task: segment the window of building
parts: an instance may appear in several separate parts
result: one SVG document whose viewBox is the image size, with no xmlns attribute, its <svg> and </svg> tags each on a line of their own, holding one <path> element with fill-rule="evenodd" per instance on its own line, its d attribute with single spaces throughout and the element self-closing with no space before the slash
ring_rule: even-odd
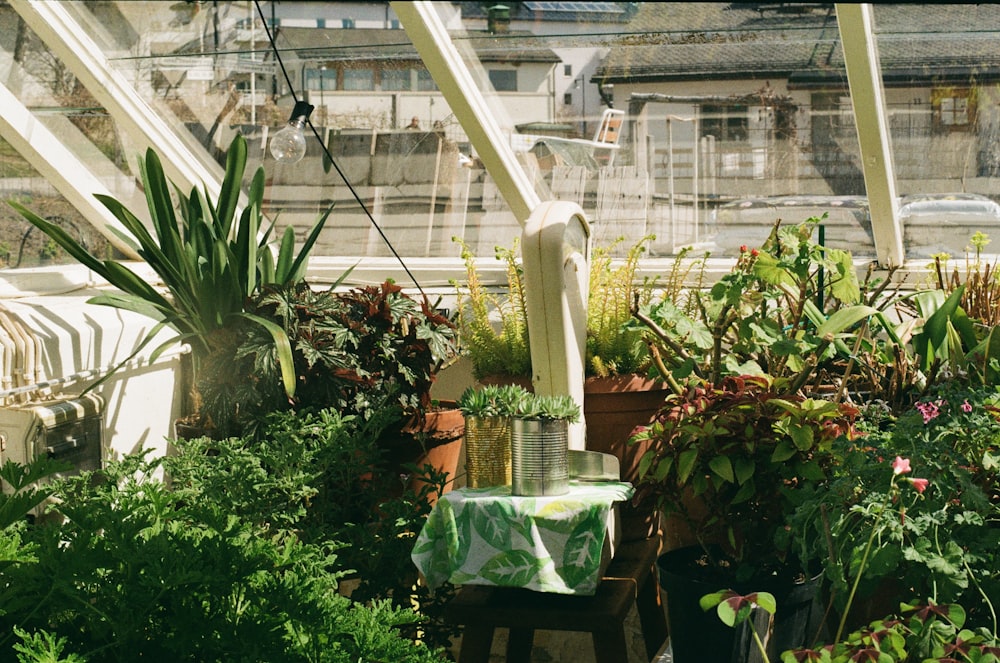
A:
<svg viewBox="0 0 1000 663">
<path fill-rule="evenodd" d="M 347 29 L 355 29 L 355 20 L 352 18 L 346 18 L 342 20 L 342 28 Z"/>
<path fill-rule="evenodd" d="M 563 97 L 563 104 L 568 106 L 572 105 L 573 101 L 573 97 L 572 93 L 565 93 Z"/>
<path fill-rule="evenodd" d="M 437 86 L 429 72 L 425 69 L 417 69 L 417 91 L 437 91 Z"/>
<path fill-rule="evenodd" d="M 725 141 L 747 141 L 749 128 L 748 108 L 744 105 L 702 105 L 700 115 L 702 135 L 713 136 L 718 140 Z"/>
<path fill-rule="evenodd" d="M 564 76 L 572 76 L 573 74 L 573 66 L 570 64 L 564 64 L 563 70 Z"/>
<path fill-rule="evenodd" d="M 943 88 L 932 91 L 931 103 L 935 129 L 940 131 L 963 130 L 968 130 L 975 112 L 974 98 L 969 89 Z"/>
<path fill-rule="evenodd" d="M 494 89 L 498 92 L 513 92 L 517 91 L 517 70 L 502 70 L 492 69 L 488 71 L 489 79 Z"/>
<path fill-rule="evenodd" d="M 350 68 L 343 71 L 343 89 L 347 91 L 369 91 L 374 90 L 374 70 L 371 68 Z"/>
<path fill-rule="evenodd" d="M 305 87 L 307 90 L 320 91 L 332 91 L 337 90 L 337 71 L 333 69 L 306 69 L 305 74 Z"/>
<path fill-rule="evenodd" d="M 411 72 L 411 68 L 395 68 L 393 69 L 383 69 L 381 72 L 381 89 L 384 91 L 406 91 L 412 89 Z"/>
</svg>

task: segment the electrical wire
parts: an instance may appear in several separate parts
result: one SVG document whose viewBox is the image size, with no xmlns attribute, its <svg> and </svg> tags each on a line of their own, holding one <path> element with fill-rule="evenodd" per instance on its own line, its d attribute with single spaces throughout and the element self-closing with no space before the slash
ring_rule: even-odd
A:
<svg viewBox="0 0 1000 663">
<path fill-rule="evenodd" d="M 392 254 L 423 297 L 426 302 L 429 298 L 416 278 L 392 244 L 358 193 L 339 166 L 311 120 L 307 117 L 306 122 L 327 158 L 343 181 Z M 294 102 L 298 104 L 299 100 L 295 92 L 294 87 L 277 48 L 269 25 L 258 0 L 254 0 L 254 4 L 260 17 L 272 51 L 288 86 L 289 90 Z"/>
</svg>

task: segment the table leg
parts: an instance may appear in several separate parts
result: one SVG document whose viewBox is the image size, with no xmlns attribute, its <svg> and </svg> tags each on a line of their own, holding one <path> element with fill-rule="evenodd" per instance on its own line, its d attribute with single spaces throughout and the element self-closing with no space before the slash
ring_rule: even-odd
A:
<svg viewBox="0 0 1000 663">
<path fill-rule="evenodd" d="M 462 636 L 462 642 L 459 657 L 459 663 L 488 663 L 490 656 L 494 631 L 492 626 L 471 625 L 464 628 Z"/>
<path fill-rule="evenodd" d="M 644 638 L 647 654 L 650 659 L 656 656 L 667 637 L 667 628 L 663 605 L 660 599 L 657 583 L 657 577 L 655 571 L 649 575 L 637 595 L 636 605 Z"/>
<path fill-rule="evenodd" d="M 622 624 L 615 628 L 601 631 L 596 631 L 592 634 L 594 645 L 596 663 L 622 663 L 628 660 L 628 651 L 624 625 Z"/>
<path fill-rule="evenodd" d="M 534 629 L 528 628 L 512 628 L 510 629 L 506 659 L 508 663 L 523 663 L 530 660 L 531 652 L 533 645 Z"/>
</svg>

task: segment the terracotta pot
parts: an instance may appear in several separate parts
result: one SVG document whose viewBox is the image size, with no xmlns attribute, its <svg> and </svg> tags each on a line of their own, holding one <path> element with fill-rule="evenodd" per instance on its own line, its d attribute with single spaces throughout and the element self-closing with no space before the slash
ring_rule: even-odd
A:
<svg viewBox="0 0 1000 663">
<path fill-rule="evenodd" d="M 414 418 L 405 424 L 401 431 L 402 448 L 398 457 L 400 464 L 412 463 L 419 467 L 430 464 L 436 471 L 447 474 L 448 480 L 443 489 L 443 493 L 450 491 L 458 474 L 458 469 L 463 443 L 465 422 L 462 413 L 451 403 L 444 403 L 440 408 L 428 412 L 422 419 Z M 412 477 L 409 487 L 418 492 L 428 484 L 418 477 Z M 436 502 L 438 495 L 433 492 L 427 496 L 432 507 Z"/>
<path fill-rule="evenodd" d="M 664 402 L 667 392 L 663 383 L 636 374 L 603 378 L 591 377 L 584 382 L 584 416 L 586 421 L 587 449 L 613 455 L 620 460 L 622 480 L 636 484 L 639 478 L 639 461 L 648 448 L 647 444 L 628 445 L 628 441 L 636 427 L 648 424 Z M 637 505 L 629 504 L 622 506 L 622 538 L 626 541 L 648 538 L 656 533 L 659 526 L 659 513 L 651 503 Z"/>
</svg>

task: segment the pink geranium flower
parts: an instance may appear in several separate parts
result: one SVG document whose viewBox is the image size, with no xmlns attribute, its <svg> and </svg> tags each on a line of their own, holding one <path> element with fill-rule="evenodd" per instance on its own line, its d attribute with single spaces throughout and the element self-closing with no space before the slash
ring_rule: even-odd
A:
<svg viewBox="0 0 1000 663">
<path fill-rule="evenodd" d="M 927 479 L 919 478 L 908 479 L 910 483 L 917 492 L 922 494 L 928 486 L 929 482 Z"/>
<path fill-rule="evenodd" d="M 911 472 L 910 461 L 899 456 L 897 456 L 892 464 L 893 471 L 895 475 L 908 473 Z"/>
<path fill-rule="evenodd" d="M 915 407 L 921 414 L 926 425 L 928 423 L 940 414 L 939 402 L 927 402 L 917 403 Z"/>
<path fill-rule="evenodd" d="M 961 406 L 960 406 L 963 412 L 967 413 L 971 413 L 973 409 L 973 406 L 969 403 L 967 399 L 966 399 Z"/>
</svg>

